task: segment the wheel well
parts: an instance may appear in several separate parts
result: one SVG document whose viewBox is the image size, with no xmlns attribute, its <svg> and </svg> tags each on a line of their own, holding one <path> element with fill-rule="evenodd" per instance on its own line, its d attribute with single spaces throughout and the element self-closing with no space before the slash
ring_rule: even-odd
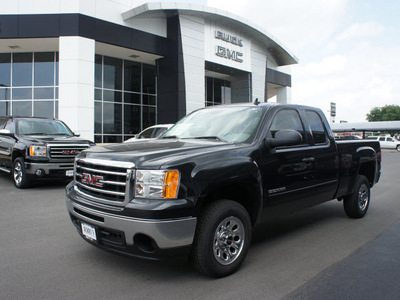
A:
<svg viewBox="0 0 400 300">
<path fill-rule="evenodd" d="M 362 164 L 361 165 L 359 171 L 359 175 L 364 175 L 368 180 L 371 186 L 373 185 L 375 174 L 375 163 L 373 162 L 367 162 Z"/>
<path fill-rule="evenodd" d="M 249 215 L 253 226 L 256 222 L 258 213 L 260 208 L 259 207 L 260 200 L 261 195 L 258 191 L 257 186 L 252 184 L 247 183 L 245 184 L 236 184 L 226 185 L 222 187 L 217 188 L 208 193 L 201 205 L 203 209 L 208 204 L 214 201 L 222 199 L 226 199 L 234 201 L 239 203 L 245 208 Z"/>
</svg>

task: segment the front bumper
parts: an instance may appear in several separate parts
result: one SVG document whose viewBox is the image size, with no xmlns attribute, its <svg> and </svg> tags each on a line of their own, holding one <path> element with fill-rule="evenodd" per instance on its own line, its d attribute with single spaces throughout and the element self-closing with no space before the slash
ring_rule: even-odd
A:
<svg viewBox="0 0 400 300">
<path fill-rule="evenodd" d="M 37 171 L 41 169 L 42 173 L 39 177 L 45 176 L 47 175 L 51 175 L 54 177 L 69 177 L 72 178 L 73 174 L 72 172 L 69 176 L 67 176 L 67 171 L 72 171 L 74 167 L 73 162 L 65 163 L 56 163 L 36 162 L 25 162 L 25 169 L 28 174 L 35 175 Z"/>
<path fill-rule="evenodd" d="M 102 211 L 84 206 L 73 201 L 69 198 L 67 192 L 66 203 L 72 221 L 80 235 L 87 241 L 102 249 L 127 255 L 153 259 L 160 259 L 166 256 L 171 257 L 189 252 L 195 233 L 197 218 L 193 217 L 189 217 L 170 219 L 146 219 L 120 215 Z M 82 222 L 90 225 L 96 228 L 96 233 L 97 237 L 96 241 L 87 238 L 82 234 L 81 225 Z"/>
</svg>

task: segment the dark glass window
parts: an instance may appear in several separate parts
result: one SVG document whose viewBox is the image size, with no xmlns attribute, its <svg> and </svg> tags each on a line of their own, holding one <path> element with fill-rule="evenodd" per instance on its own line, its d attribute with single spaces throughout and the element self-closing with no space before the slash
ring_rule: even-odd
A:
<svg viewBox="0 0 400 300">
<path fill-rule="evenodd" d="M 54 52 L 41 52 L 34 54 L 34 86 L 54 86 Z"/>
<path fill-rule="evenodd" d="M 34 88 L 34 99 L 54 99 L 54 88 Z"/>
<path fill-rule="evenodd" d="M 53 118 L 54 112 L 54 101 L 35 101 L 34 104 L 34 116 L 37 117 Z"/>
<path fill-rule="evenodd" d="M 12 79 L 13 86 L 32 86 L 32 65 L 33 53 L 14 53 L 13 56 L 12 76 L 13 80 Z"/>
<path fill-rule="evenodd" d="M 143 105 L 150 105 L 155 106 L 156 104 L 156 97 L 152 95 L 148 95 L 144 94 L 143 97 Z"/>
<path fill-rule="evenodd" d="M 205 80 L 206 86 L 206 106 L 218 105 L 219 104 L 226 104 L 231 103 L 231 83 L 228 81 L 216 78 L 208 77 L 206 77 L 206 82 Z"/>
<path fill-rule="evenodd" d="M 155 66 L 147 65 L 143 65 L 143 88 L 142 92 L 144 93 L 151 94 L 155 94 L 156 92 L 156 68 Z"/>
<path fill-rule="evenodd" d="M 0 53 L 0 88 L 3 87 L 10 87 L 11 69 L 11 54 L 9 53 Z M 0 96 L 1 98 L 1 94 Z"/>
<path fill-rule="evenodd" d="M 141 104 L 141 96 L 140 94 L 132 93 L 126 93 L 125 91 L 124 96 L 124 101 L 125 103 L 136 104 Z"/>
<path fill-rule="evenodd" d="M 10 88 L 0 88 L 0 100 L 10 100 Z"/>
<path fill-rule="evenodd" d="M 95 89 L 95 100 L 102 100 L 102 90 L 100 89 Z"/>
<path fill-rule="evenodd" d="M 141 128 L 141 107 L 136 105 L 125 105 L 124 108 L 124 134 L 134 134 L 140 132 Z"/>
<path fill-rule="evenodd" d="M 213 102 L 213 78 L 209 77 L 206 77 L 206 101 L 209 102 Z"/>
<path fill-rule="evenodd" d="M 32 116 L 32 101 L 17 101 L 19 102 L 14 102 L 12 108 L 12 115 L 15 116 Z"/>
<path fill-rule="evenodd" d="M 103 133 L 106 134 L 122 134 L 122 106 L 123 105 L 114 103 L 104 102 L 103 105 Z"/>
<path fill-rule="evenodd" d="M 154 107 L 149 107 L 143 106 L 143 128 L 146 128 L 156 124 L 156 108 Z"/>
<path fill-rule="evenodd" d="M 276 132 L 282 130 L 293 130 L 297 131 L 301 134 L 303 138 L 303 143 L 305 140 L 305 135 L 304 128 L 300 119 L 298 112 L 292 109 L 281 109 L 275 116 L 273 120 L 271 125 L 269 134 L 271 138 L 275 137 Z"/>
<path fill-rule="evenodd" d="M 12 99 L 15 100 L 23 100 L 32 99 L 32 88 L 13 88 L 12 95 Z"/>
<path fill-rule="evenodd" d="M 122 100 L 122 92 L 118 91 L 108 90 L 103 90 L 103 101 L 117 102 L 121 102 Z"/>
<path fill-rule="evenodd" d="M 103 88 L 118 90 L 122 90 L 122 60 L 120 59 L 109 57 L 104 57 L 104 66 L 103 70 L 104 72 L 103 76 L 104 80 L 103 84 Z"/>
<path fill-rule="evenodd" d="M 103 138 L 103 143 L 121 143 L 122 141 L 122 137 L 120 136 L 104 135 Z"/>
<path fill-rule="evenodd" d="M 98 55 L 96 55 L 95 58 L 95 87 L 102 87 L 102 56 Z"/>
<path fill-rule="evenodd" d="M 95 134 L 101 134 L 102 132 L 102 103 L 100 102 L 95 101 L 94 105 L 95 107 Z"/>
<path fill-rule="evenodd" d="M 324 126 L 320 117 L 316 112 L 312 111 L 306 111 L 306 116 L 310 126 L 314 141 L 315 144 L 323 144 L 327 143 L 328 139 Z"/>
<path fill-rule="evenodd" d="M 0 116 L 9 116 L 10 112 L 10 101 L 0 101 Z"/>
<path fill-rule="evenodd" d="M 141 92 L 141 64 L 136 62 L 129 61 L 125 61 L 124 68 L 124 90 L 127 91 L 137 92 Z"/>
</svg>

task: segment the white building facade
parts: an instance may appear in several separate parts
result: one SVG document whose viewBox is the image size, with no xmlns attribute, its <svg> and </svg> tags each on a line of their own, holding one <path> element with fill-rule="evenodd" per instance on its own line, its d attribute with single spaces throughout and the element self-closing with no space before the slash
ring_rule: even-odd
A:
<svg viewBox="0 0 400 300">
<path fill-rule="evenodd" d="M 98 143 L 122 142 L 147 127 L 159 123 L 174 123 L 188 113 L 196 109 L 212 105 L 246 102 L 253 102 L 257 97 L 260 102 L 273 100 L 282 103 L 291 102 L 291 75 L 282 71 L 282 67 L 298 63 L 298 59 L 273 37 L 262 29 L 233 14 L 201 5 L 170 3 L 150 3 L 139 5 L 143 1 L 127 0 L 18 0 L 10 1 L 0 0 L 0 115 L 33 116 L 56 118 L 63 120 L 73 130 L 81 133 L 82 137 L 91 139 Z"/>
</svg>

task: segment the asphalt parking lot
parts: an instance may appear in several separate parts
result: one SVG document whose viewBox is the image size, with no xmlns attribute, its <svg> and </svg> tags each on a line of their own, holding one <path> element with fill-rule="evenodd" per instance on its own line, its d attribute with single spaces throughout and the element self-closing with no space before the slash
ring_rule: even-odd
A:
<svg viewBox="0 0 400 300">
<path fill-rule="evenodd" d="M 333 201 L 301 212 L 291 216 L 283 216 L 270 221 L 255 229 L 253 242 L 246 260 L 239 272 L 222 279 L 209 279 L 195 272 L 188 263 L 164 264 L 123 257 L 108 253 L 89 245 L 78 235 L 70 221 L 65 206 L 65 183 L 38 184 L 28 190 L 17 190 L 8 175 L 0 174 L 0 294 L 3 299 L 206 299 L 397 299 L 400 292 L 398 281 L 400 277 L 400 187 L 399 181 L 400 153 L 393 151 L 383 151 L 383 172 L 380 183 L 372 189 L 372 198 L 368 214 L 363 219 L 355 220 L 346 217 L 341 202 Z"/>
</svg>

